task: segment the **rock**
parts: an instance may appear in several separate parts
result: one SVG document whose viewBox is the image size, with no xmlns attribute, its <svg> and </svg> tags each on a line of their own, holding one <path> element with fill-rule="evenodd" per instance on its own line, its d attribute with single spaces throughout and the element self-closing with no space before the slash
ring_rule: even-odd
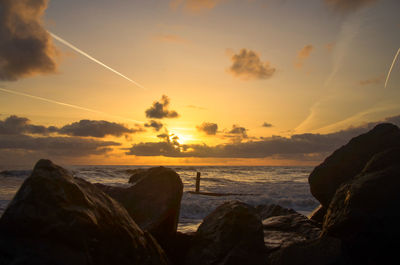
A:
<svg viewBox="0 0 400 265">
<path fill-rule="evenodd" d="M 73 178 L 69 172 L 47 160 L 40 160 L 36 165 L 30 177 L 27 178 L 4 213 L 0 220 L 0 264 L 55 265 L 73 265 L 146 264 L 169 264 L 163 251 L 151 235 L 141 230 L 135 223 L 124 208 L 117 202 L 91 184 L 79 178 Z"/>
<path fill-rule="evenodd" d="M 180 208 L 180 204 L 183 192 L 183 184 L 178 174 L 171 169 L 163 167 L 155 167 L 146 170 L 140 180 L 134 185 L 128 188 L 116 187 L 112 187 L 100 184 L 96 184 L 96 186 L 115 199 L 125 207 L 132 218 L 142 229 L 148 231 L 163 245 L 167 243 L 168 239 L 174 236 L 177 230 L 178 221 Z"/>
<path fill-rule="evenodd" d="M 270 217 L 277 216 L 286 215 L 296 213 L 296 211 L 295 210 L 282 207 L 279 205 L 271 204 L 267 204 L 265 205 L 258 205 L 256 208 L 256 209 L 262 220 L 266 219 Z"/>
<path fill-rule="evenodd" d="M 260 218 L 253 207 L 238 201 L 228 201 L 216 208 L 212 213 L 207 216 L 199 227 L 195 235 L 195 241 L 187 256 L 186 261 L 186 265 L 206 265 L 210 264 L 227 265 L 242 265 L 265 264 L 266 254 L 263 239 L 262 223 Z"/>
<path fill-rule="evenodd" d="M 137 169 L 127 170 L 128 173 L 131 174 L 131 175 L 128 182 L 133 184 L 137 182 L 145 176 L 148 169 L 140 168 Z"/>
<path fill-rule="evenodd" d="M 298 213 L 292 213 L 290 214 L 270 217 L 262 221 L 264 234 L 264 239 L 265 245 L 268 251 L 271 252 L 281 248 L 284 248 L 295 243 L 318 239 L 322 231 L 317 227 L 316 223 L 304 216 Z"/>
<path fill-rule="evenodd" d="M 351 179 L 361 172 L 365 165 L 372 157 L 372 156 L 389 148 L 400 147 L 400 130 L 396 125 L 386 123 L 384 124 L 380 124 L 368 132 L 352 139 L 349 143 L 337 150 L 322 163 L 313 170 L 309 177 L 310 189 L 314 197 L 320 201 L 323 206 L 327 208 L 338 187 L 343 183 Z"/>
<path fill-rule="evenodd" d="M 168 243 L 164 245 L 164 250 L 166 253 L 172 264 L 177 265 L 184 265 L 189 251 L 192 247 L 194 244 L 196 239 L 195 234 L 194 232 L 187 233 L 177 232 L 174 237 L 170 238 L 169 237 Z"/>
<path fill-rule="evenodd" d="M 328 237 L 324 237 L 322 238 L 318 238 L 313 240 L 298 242 L 288 246 L 280 249 L 272 253 L 268 257 L 267 265 L 323 265 L 342 264 L 342 257 L 341 244 L 340 240 L 334 238 Z"/>
<path fill-rule="evenodd" d="M 320 205 L 310 214 L 309 219 L 314 221 L 315 222 L 320 226 L 322 226 L 323 220 L 326 213 L 327 209 L 321 205 Z"/>
<path fill-rule="evenodd" d="M 400 217 L 400 148 L 393 148 L 375 155 L 368 163 L 361 173 L 348 182 L 342 185 L 337 191 L 329 207 L 323 223 L 323 234 L 333 236 L 342 239 L 347 256 L 349 255 L 354 264 L 393 264 L 392 261 L 398 258 L 397 252 L 392 250 L 399 249 L 400 227 L 398 224 Z"/>
</svg>

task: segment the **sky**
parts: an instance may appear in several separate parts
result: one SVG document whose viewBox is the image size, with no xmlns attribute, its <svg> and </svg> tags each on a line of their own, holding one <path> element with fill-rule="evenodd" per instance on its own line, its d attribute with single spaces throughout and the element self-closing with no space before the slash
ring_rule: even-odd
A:
<svg viewBox="0 0 400 265">
<path fill-rule="evenodd" d="M 388 80 L 388 73 L 400 45 L 400 2 L 396 0 L 199 0 L 99 0 L 95 1 L 69 0 L 0 0 L 0 167 L 6 168 L 15 165 L 31 165 L 40 158 L 49 158 L 60 164 L 151 165 L 316 165 L 337 148 L 380 122 L 391 122 L 400 126 L 400 62 L 395 62 Z"/>
</svg>

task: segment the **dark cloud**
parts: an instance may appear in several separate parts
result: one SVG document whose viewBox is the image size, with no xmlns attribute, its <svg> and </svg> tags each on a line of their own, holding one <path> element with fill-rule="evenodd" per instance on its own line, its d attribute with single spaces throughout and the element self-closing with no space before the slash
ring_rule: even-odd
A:
<svg viewBox="0 0 400 265">
<path fill-rule="evenodd" d="M 13 115 L 11 116 L 10 116 L 4 120 L 0 120 L 0 135 L 9 135 L 32 134 L 38 134 L 45 135 L 52 131 L 54 127 L 50 128 L 50 129 L 44 126 L 38 125 L 34 125 L 30 124 L 30 120 L 26 118 Z"/>
<path fill-rule="evenodd" d="M 273 126 L 272 124 L 265 122 L 262 124 L 262 128 L 263 127 L 269 128 Z"/>
<path fill-rule="evenodd" d="M 352 12 L 372 4 L 379 1 L 380 0 L 324 0 L 327 5 L 328 5 L 335 10 L 341 12 Z"/>
<path fill-rule="evenodd" d="M 247 129 L 243 127 L 237 125 L 233 125 L 231 130 L 227 132 L 229 133 L 227 134 L 238 135 L 243 138 L 248 138 L 247 131 Z"/>
<path fill-rule="evenodd" d="M 143 128 L 139 127 L 135 128 L 129 128 L 122 124 L 100 120 L 80 120 L 79 122 L 75 122 L 64 126 L 62 128 L 58 129 L 58 133 L 66 135 L 74 136 L 93 137 L 102 138 L 106 136 L 114 136 L 119 137 L 125 134 L 132 134 L 138 132 L 142 132 Z"/>
<path fill-rule="evenodd" d="M 145 111 L 146 117 L 151 118 L 157 119 L 170 118 L 175 118 L 179 117 L 179 115 L 176 111 L 170 110 L 168 110 L 169 105 L 170 101 L 168 97 L 165 95 L 163 95 L 160 101 L 155 101 L 151 107 Z"/>
<path fill-rule="evenodd" d="M 120 143 L 109 141 L 100 141 L 91 139 L 87 139 L 75 137 L 34 137 L 27 135 L 0 135 L 0 152 L 4 153 L 10 150 L 18 150 L 28 152 L 33 151 L 40 152 L 49 156 L 60 156 L 64 157 L 75 156 L 80 157 L 90 155 L 97 155 L 104 154 L 112 150 L 112 147 L 121 145 Z"/>
<path fill-rule="evenodd" d="M 54 60 L 56 53 L 50 36 L 44 28 L 41 18 L 47 6 L 48 0 L 0 0 L 0 80 L 16 80 L 22 77 L 28 76 L 39 73 L 53 73 L 56 69 L 56 64 Z"/>
<path fill-rule="evenodd" d="M 143 125 L 146 127 L 150 127 L 154 129 L 156 131 L 158 131 L 163 128 L 164 124 L 163 126 L 163 123 L 160 122 L 155 120 L 151 120 Z"/>
<path fill-rule="evenodd" d="M 297 56 L 295 60 L 294 64 L 296 68 L 300 69 L 303 67 L 304 63 L 308 58 L 313 50 L 314 50 L 314 46 L 310 44 L 305 46 L 299 51 L 298 50 Z"/>
<path fill-rule="evenodd" d="M 385 75 L 379 75 L 381 76 L 370 78 L 371 79 L 362 80 L 358 83 L 362 86 L 370 85 L 375 84 L 379 84 L 383 82 L 385 78 Z"/>
<path fill-rule="evenodd" d="M 60 128 L 53 126 L 48 127 L 41 125 L 34 125 L 30 124 L 30 119 L 13 115 L 4 120 L 0 120 L 0 135 L 17 135 L 28 134 L 47 135 L 51 133 L 55 133 L 63 135 L 77 136 L 102 138 L 109 135 L 119 137 L 125 134 L 132 134 L 138 132 L 145 131 L 139 126 L 133 128 L 129 128 L 122 124 L 100 120 L 82 120 L 64 126 Z"/>
<path fill-rule="evenodd" d="M 200 125 L 195 127 L 198 128 L 196 129 L 207 134 L 208 135 L 215 135 L 217 133 L 218 129 L 218 125 L 215 123 L 204 122 Z"/>
<path fill-rule="evenodd" d="M 273 76 L 276 72 L 276 68 L 270 66 L 270 63 L 268 62 L 263 63 L 260 58 L 258 54 L 251 50 L 243 49 L 237 54 L 234 54 L 231 58 L 233 64 L 232 65 L 229 70 L 235 76 L 240 77 L 244 79 L 267 79 Z"/>
<path fill-rule="evenodd" d="M 206 157 L 241 158 L 264 158 L 269 157 L 292 158 L 290 159 L 306 157 L 318 160 L 346 143 L 352 138 L 368 131 L 378 124 L 378 122 L 367 124 L 363 126 L 351 128 L 333 133 L 327 134 L 299 134 L 288 137 L 275 136 L 263 138 L 253 141 L 228 143 L 215 146 L 201 145 L 180 145 L 177 141 L 173 142 L 166 135 L 161 142 L 151 142 L 135 144 L 129 150 L 128 155 L 153 156 L 182 157 Z M 384 119 L 400 126 L 400 115 Z"/>
</svg>

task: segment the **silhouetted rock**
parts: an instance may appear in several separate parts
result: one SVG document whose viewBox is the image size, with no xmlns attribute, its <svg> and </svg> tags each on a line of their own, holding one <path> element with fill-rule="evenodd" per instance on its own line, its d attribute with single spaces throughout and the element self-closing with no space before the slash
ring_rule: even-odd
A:
<svg viewBox="0 0 400 265">
<path fill-rule="evenodd" d="M 311 240 L 317 239 L 321 234 L 321 230 L 317 227 L 316 223 L 310 220 L 305 216 L 296 212 L 294 213 L 277 216 L 270 217 L 262 221 L 264 234 L 264 241 L 268 252 L 274 251 L 281 248 L 287 247 L 295 243 Z"/>
<path fill-rule="evenodd" d="M 264 205 L 260 205 L 256 207 L 257 212 L 260 216 L 262 220 L 263 220 L 270 217 L 277 216 L 286 215 L 296 213 L 296 211 L 292 209 L 281 207 L 280 205 L 272 204 L 268 204 Z"/>
<path fill-rule="evenodd" d="M 186 265 L 206 265 L 210 264 L 227 265 L 242 265 L 265 264 L 266 254 L 263 239 L 262 223 L 260 218 L 253 207 L 238 201 L 231 201 L 223 204 L 216 208 L 212 213 L 207 216 L 199 227 L 195 235 L 195 241 L 193 246 L 189 252 L 186 261 Z"/>
<path fill-rule="evenodd" d="M 395 264 L 391 262 L 398 259 L 397 251 L 392 251 L 400 247 L 400 227 L 398 223 L 400 219 L 400 148 L 395 148 L 380 153 L 374 156 L 368 163 L 361 173 L 348 182 L 342 185 L 337 191 L 329 207 L 323 223 L 323 234 L 337 237 L 343 240 L 346 254 L 350 256 L 354 264 Z"/>
<path fill-rule="evenodd" d="M 334 238 L 328 237 L 323 237 L 312 240 L 303 241 L 292 244 L 273 252 L 268 256 L 268 260 L 266 264 L 271 265 L 325 265 L 342 264 L 342 257 L 341 244 L 340 240 Z"/>
<path fill-rule="evenodd" d="M 320 205 L 310 214 L 309 219 L 314 221 L 320 226 L 322 226 L 323 220 L 326 213 L 327 209 L 321 205 Z"/>
<path fill-rule="evenodd" d="M 140 168 L 136 169 L 127 170 L 128 173 L 131 174 L 131 175 L 128 182 L 133 184 L 137 182 L 145 176 L 146 176 L 146 171 L 147 173 L 148 169 Z"/>
<path fill-rule="evenodd" d="M 69 172 L 47 160 L 40 160 L 36 165 L 30 177 L 27 178 L 11 202 L 0 220 L 0 264 L 76 265 L 145 264 L 168 264 L 165 254 L 150 234 L 142 231 L 135 223 L 124 208 L 117 202 L 91 184 L 79 178 L 73 178 Z"/>
<path fill-rule="evenodd" d="M 115 199 L 123 205 L 136 223 L 144 230 L 149 231 L 163 246 L 168 239 L 174 236 L 177 230 L 181 199 L 183 192 L 183 184 L 178 174 L 171 169 L 163 167 L 155 167 L 144 171 L 140 180 L 134 185 L 128 188 L 116 187 L 112 187 L 101 184 L 96 184 L 96 186 Z"/>
<path fill-rule="evenodd" d="M 185 261 L 187 257 L 187 255 L 189 251 L 194 245 L 196 239 L 195 234 L 195 232 L 186 233 L 178 232 L 177 232 L 174 237 L 168 239 L 168 243 L 164 245 L 164 250 L 166 253 L 172 264 L 177 265 L 181 265 L 185 264 Z"/>
<path fill-rule="evenodd" d="M 394 147 L 400 147 L 400 130 L 397 126 L 386 123 L 384 124 L 380 124 L 368 132 L 352 139 L 349 143 L 337 150 L 322 163 L 313 170 L 309 177 L 310 189 L 312 194 L 320 201 L 323 206 L 327 208 L 336 191 L 341 184 L 351 179 L 361 172 L 365 165 L 375 154 Z"/>
</svg>

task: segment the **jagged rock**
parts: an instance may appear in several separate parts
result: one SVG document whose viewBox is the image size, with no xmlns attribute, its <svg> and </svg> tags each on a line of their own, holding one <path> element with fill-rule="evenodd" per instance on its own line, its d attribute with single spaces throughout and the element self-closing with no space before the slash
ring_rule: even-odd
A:
<svg viewBox="0 0 400 265">
<path fill-rule="evenodd" d="M 174 236 L 177 230 L 178 221 L 180 208 L 180 204 L 183 192 L 183 184 L 178 174 L 171 169 L 163 167 L 156 167 L 146 170 L 140 180 L 134 185 L 127 188 L 106 186 L 102 184 L 96 184 L 96 186 L 115 199 L 123 205 L 136 223 L 144 230 L 148 231 L 163 245 L 167 243 L 168 239 Z"/>
<path fill-rule="evenodd" d="M 310 214 L 309 219 L 314 221 L 320 226 L 322 226 L 323 220 L 326 213 L 327 209 L 321 205 L 320 205 Z"/>
<path fill-rule="evenodd" d="M 169 258 L 172 264 L 177 265 L 184 265 L 189 251 L 192 247 L 194 244 L 196 239 L 195 234 L 195 232 L 186 233 L 178 232 L 177 232 L 174 237 L 170 238 L 169 238 L 168 242 L 164 246 L 164 250 Z"/>
<path fill-rule="evenodd" d="M 136 168 L 138 169 L 127 170 L 128 173 L 131 174 L 131 175 L 128 182 L 132 184 L 137 182 L 145 176 L 146 176 L 146 171 L 147 173 L 148 169 L 140 168 Z"/>
<path fill-rule="evenodd" d="M 264 241 L 268 252 L 274 251 L 278 249 L 287 247 L 295 243 L 311 240 L 317 239 L 321 234 L 321 230 L 317 227 L 316 223 L 308 219 L 307 217 L 295 212 L 290 214 L 283 215 L 270 217 L 262 221 L 264 234 Z"/>
<path fill-rule="evenodd" d="M 346 254 L 350 256 L 354 264 L 393 264 L 391 260 L 397 260 L 397 252 L 392 250 L 400 248 L 400 244 L 398 240 L 400 236 L 400 228 L 398 224 L 400 217 L 400 148 L 394 148 L 380 153 L 374 156 L 368 163 L 361 173 L 350 181 L 342 185 L 337 191 L 329 207 L 323 223 L 323 234 L 337 237 L 343 240 Z"/>
<path fill-rule="evenodd" d="M 263 240 L 263 235 L 261 219 L 254 208 L 244 203 L 237 201 L 229 201 L 216 208 L 211 214 L 207 216 L 199 227 L 195 235 L 195 241 L 187 256 L 186 265 L 206 265 L 210 264 L 227 265 L 244 265 L 242 264 L 252 265 L 265 264 L 266 257 L 266 253 Z"/>
<path fill-rule="evenodd" d="M 267 204 L 265 205 L 258 205 L 256 208 L 256 209 L 262 220 L 266 219 L 270 217 L 277 216 L 286 215 L 296 213 L 296 211 L 292 209 L 281 207 L 280 205 L 272 204 Z"/>
<path fill-rule="evenodd" d="M 336 191 L 341 184 L 351 179 L 361 172 L 365 165 L 375 154 L 394 147 L 400 147 L 400 130 L 396 125 L 386 123 L 378 125 L 370 131 L 352 139 L 349 143 L 337 150 L 322 163 L 313 170 L 309 177 L 310 189 L 314 197 L 320 201 L 323 206 L 327 208 Z"/>
<path fill-rule="evenodd" d="M 280 249 L 272 253 L 268 256 L 267 265 L 322 265 L 343 264 L 342 262 L 343 258 L 342 257 L 341 244 L 340 240 L 334 238 L 328 237 L 325 237 L 312 240 L 298 242 L 290 245 L 286 247 Z"/>
<path fill-rule="evenodd" d="M 167 258 L 158 244 L 150 234 L 142 231 L 135 223 L 124 208 L 117 202 L 91 184 L 79 178 L 73 178 L 69 172 L 47 160 L 40 160 L 36 165 L 30 177 L 27 178 L 11 202 L 0 220 L 0 264 L 51 265 L 73 265 L 148 264 L 168 264 Z"/>
</svg>

